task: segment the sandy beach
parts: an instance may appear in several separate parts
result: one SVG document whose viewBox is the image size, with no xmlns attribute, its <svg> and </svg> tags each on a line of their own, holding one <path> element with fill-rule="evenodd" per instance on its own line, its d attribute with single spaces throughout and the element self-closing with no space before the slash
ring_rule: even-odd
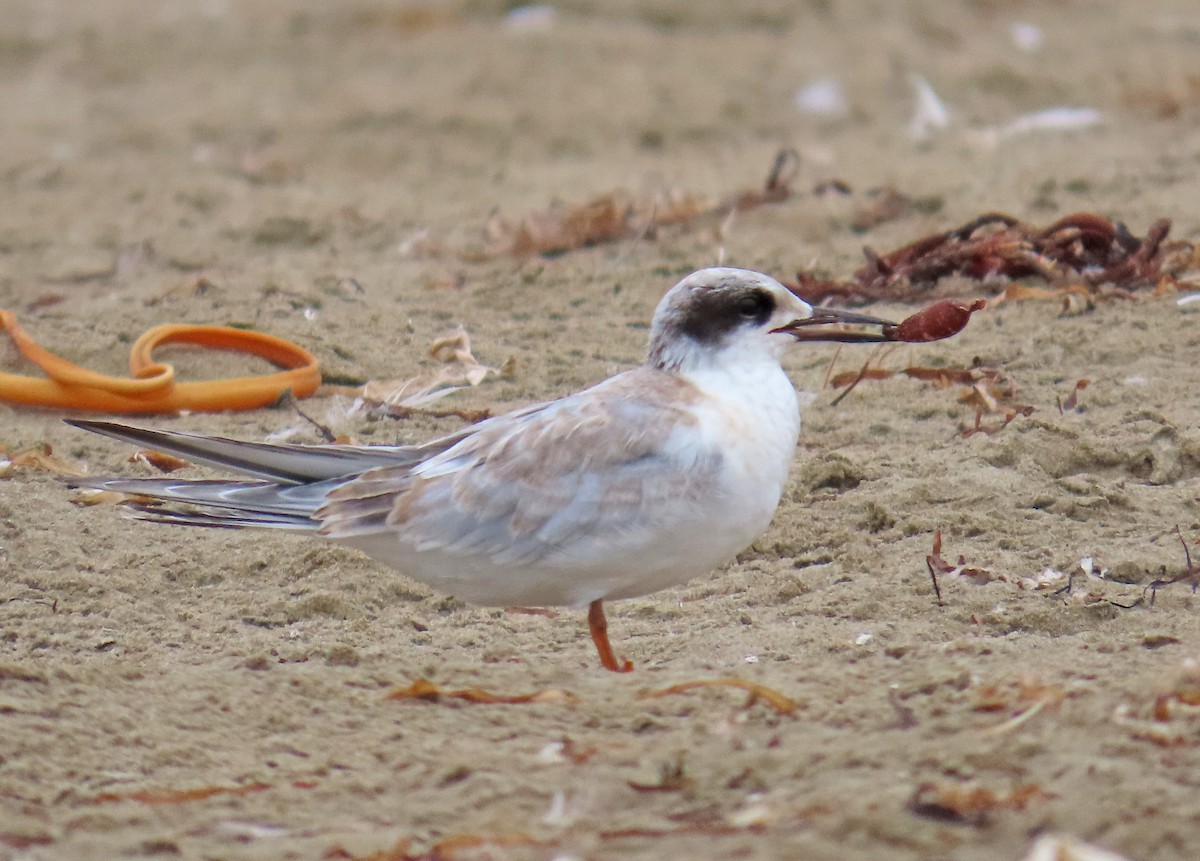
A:
<svg viewBox="0 0 1200 861">
<path fill-rule="evenodd" d="M 637 670 L 618 676 L 598 668 L 583 612 L 521 613 L 468 607 L 347 549 L 277 534 L 169 528 L 130 521 L 112 504 L 84 506 L 50 470 L 6 467 L 0 480 L 0 859 L 548 859 L 801 858 L 811 861 L 1020 861 L 1046 835 L 1078 839 L 1133 861 L 1183 861 L 1200 846 L 1200 626 L 1194 576 L 1152 589 L 1200 560 L 1200 303 L 1148 288 L 1134 296 L 994 302 L 953 339 L 873 353 L 870 346 L 800 345 L 785 364 L 806 406 L 792 475 L 771 529 L 731 565 L 680 588 L 607 607 L 613 645 Z M 642 361 L 649 317 L 663 292 L 689 271 L 723 262 L 790 279 L 801 269 L 848 279 L 865 258 L 995 210 L 1041 225 L 1078 211 L 1120 220 L 1136 236 L 1168 217 L 1173 239 L 1200 241 L 1200 10 L 1188 2 L 749 2 L 565 2 L 516 10 L 497 2 L 10 0 L 0 25 L 0 300 L 44 346 L 93 370 L 123 374 L 131 341 L 163 322 L 237 325 L 286 337 L 316 354 L 331 386 L 300 405 L 317 422 L 364 443 L 414 442 L 463 426 L 460 416 L 353 409 L 352 387 L 438 372 L 429 346 L 462 325 L 480 364 L 504 370 L 436 402 L 445 411 L 498 413 L 577 390 Z M 685 200 L 703 207 L 761 187 L 778 151 L 799 155 L 785 199 L 730 214 L 726 209 L 555 254 L 505 254 L 519 225 L 603 198 L 654 216 Z M 10 456 L 38 445 L 87 474 L 155 475 L 128 447 L 66 427 L 63 413 L 0 405 L 0 446 Z M 980 433 L 966 391 L 900 375 L 863 381 L 841 401 L 828 380 L 873 359 L 879 367 L 996 368 L 1027 415 L 983 414 Z M 239 437 L 321 442 L 317 428 L 287 405 L 245 412 L 140 418 L 145 424 Z M 239 355 L 172 347 L 161 354 L 189 379 L 269 370 Z M 388 696 L 425 678 L 442 690 L 541 695 L 524 704 Z M 677 685 L 724 678 L 766 686 L 796 708 L 725 685 L 652 695 Z M 0 371 L 35 373 L 4 341 Z M 940 603 L 926 563 L 941 533 Z M 882 301 L 868 311 L 900 319 L 918 306 Z M 979 284 L 950 281 L 937 294 L 981 296 Z M 946 114 L 918 110 L 925 84 Z"/>
</svg>

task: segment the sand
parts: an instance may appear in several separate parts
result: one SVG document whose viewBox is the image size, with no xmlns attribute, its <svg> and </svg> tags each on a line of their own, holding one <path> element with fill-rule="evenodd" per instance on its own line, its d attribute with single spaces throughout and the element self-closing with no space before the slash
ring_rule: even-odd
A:
<svg viewBox="0 0 1200 861">
<path fill-rule="evenodd" d="M 1200 540 L 1200 406 L 1195 395 L 1199 308 L 1164 295 L 1063 313 L 1058 301 L 1006 303 L 981 313 L 960 337 L 891 353 L 887 365 L 997 363 L 1035 410 L 997 434 L 962 435 L 975 413 L 950 390 L 901 377 L 865 382 L 840 404 L 823 384 L 835 347 L 798 348 L 787 368 L 808 402 L 793 475 L 772 528 L 732 565 L 680 588 L 608 608 L 614 644 L 638 669 L 622 677 L 598 669 L 581 612 L 527 615 L 469 608 L 346 550 L 278 535 L 171 529 L 127 521 L 110 504 L 79 508 L 55 475 L 27 468 L 0 479 L 0 858 L 381 858 L 386 857 L 589 858 L 1021 859 L 1039 833 L 1071 834 L 1139 861 L 1192 858 L 1200 840 L 1198 683 L 1185 662 L 1200 657 L 1196 599 L 1187 582 L 1147 593 L 1148 582 L 1185 569 L 1181 538 Z M 313 349 L 333 382 L 402 379 L 433 369 L 428 344 L 462 323 L 481 363 L 516 367 L 440 405 L 500 411 L 572 391 L 640 362 L 651 309 L 678 276 L 720 260 L 786 277 L 804 266 L 847 277 L 867 246 L 883 250 L 993 209 L 1041 223 L 1083 209 L 1122 219 L 1137 234 L 1164 215 L 1182 239 L 1200 236 L 1196 9 L 1191 3 L 841 2 L 720 4 L 561 2 L 553 19 L 508 19 L 501 3 L 12 1 L 1 24 L 0 298 L 44 344 L 91 368 L 121 372 L 130 340 L 164 321 L 252 325 Z M 548 258 L 482 257 L 488 223 L 616 192 L 644 201 L 671 190 L 717 198 L 761 183 L 776 150 L 799 151 L 798 194 L 775 206 Z M 68 429 L 55 413 L 0 407 L 0 443 L 11 453 L 39 443 L 90 473 L 150 474 L 121 446 Z M 303 409 L 365 442 L 417 441 L 460 420 L 347 415 L 345 398 L 320 395 Z M 284 407 L 241 414 L 161 417 L 162 426 L 256 438 L 285 431 L 315 443 L 318 434 Z M 1102 125 L 987 140 L 980 130 L 1047 107 L 1098 108 Z M 558 691 L 527 705 L 388 699 L 418 679 L 507 695 Z M 767 685 L 800 704 L 791 715 L 729 687 L 645 697 L 672 684 L 734 677 Z M 911 73 L 924 77 L 950 109 L 950 126 L 913 140 Z M 887 185 L 924 203 L 911 214 L 856 233 L 850 222 Z M 840 117 L 801 115 L 792 94 L 826 76 L 841 81 L 849 105 Z M 189 377 L 261 369 L 242 359 L 178 349 L 165 354 Z M 940 529 L 945 558 L 989 575 L 943 574 L 937 603 L 925 562 Z M 1031 52 L 1013 45 L 1012 24 L 1037 24 L 1045 41 Z M 1027 588 L 1048 569 L 1074 576 L 1071 590 Z M 836 177 L 853 193 L 819 196 L 806 190 Z M 837 368 L 855 369 L 870 350 L 845 348 Z M 1087 378 L 1075 410 L 1055 406 Z M 23 369 L 6 347 L 4 369 Z"/>
</svg>

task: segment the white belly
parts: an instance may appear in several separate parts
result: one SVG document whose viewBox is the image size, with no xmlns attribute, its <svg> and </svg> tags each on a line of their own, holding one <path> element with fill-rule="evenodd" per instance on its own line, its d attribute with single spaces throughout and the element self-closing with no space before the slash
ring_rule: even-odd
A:
<svg viewBox="0 0 1200 861">
<path fill-rule="evenodd" d="M 623 539 L 575 543 L 566 557 L 548 558 L 529 563 L 497 565 L 490 558 L 439 551 L 414 552 L 393 535 L 381 534 L 351 538 L 344 542 L 416 580 L 469 603 L 482 606 L 584 606 L 595 600 L 637 597 L 687 582 L 729 561 L 767 528 L 779 497 L 759 492 L 756 500 L 743 497 L 743 504 L 734 504 L 726 498 L 716 499 L 703 515 L 663 528 L 630 531 Z"/>
</svg>

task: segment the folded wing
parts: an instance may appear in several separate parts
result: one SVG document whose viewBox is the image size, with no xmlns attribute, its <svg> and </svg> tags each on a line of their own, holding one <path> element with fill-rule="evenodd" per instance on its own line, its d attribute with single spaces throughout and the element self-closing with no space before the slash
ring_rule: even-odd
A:
<svg viewBox="0 0 1200 861">
<path fill-rule="evenodd" d="M 692 404 L 699 395 L 685 380 L 641 370 L 618 376 L 590 390 L 531 410 L 489 421 L 458 443 L 412 468 L 378 468 L 328 491 L 326 504 L 313 515 L 323 523 L 321 533 L 343 540 L 389 532 L 416 551 L 489 558 L 498 565 L 551 561 L 567 562 L 586 547 L 636 543 L 638 534 L 658 534 L 663 526 L 690 519 L 691 512 L 714 490 L 720 452 L 698 443 Z"/>
</svg>

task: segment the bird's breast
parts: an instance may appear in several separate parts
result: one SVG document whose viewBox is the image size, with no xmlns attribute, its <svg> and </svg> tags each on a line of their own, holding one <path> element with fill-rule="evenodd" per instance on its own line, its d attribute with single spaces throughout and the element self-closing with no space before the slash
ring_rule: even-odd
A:
<svg viewBox="0 0 1200 861">
<path fill-rule="evenodd" d="M 777 367 L 749 369 L 744 373 L 725 374 L 699 382 L 708 397 L 698 411 L 705 434 L 722 457 L 722 481 L 725 493 L 743 509 L 751 528 L 765 529 L 778 504 L 794 453 L 800 424 L 797 396 L 783 369 Z"/>
</svg>

